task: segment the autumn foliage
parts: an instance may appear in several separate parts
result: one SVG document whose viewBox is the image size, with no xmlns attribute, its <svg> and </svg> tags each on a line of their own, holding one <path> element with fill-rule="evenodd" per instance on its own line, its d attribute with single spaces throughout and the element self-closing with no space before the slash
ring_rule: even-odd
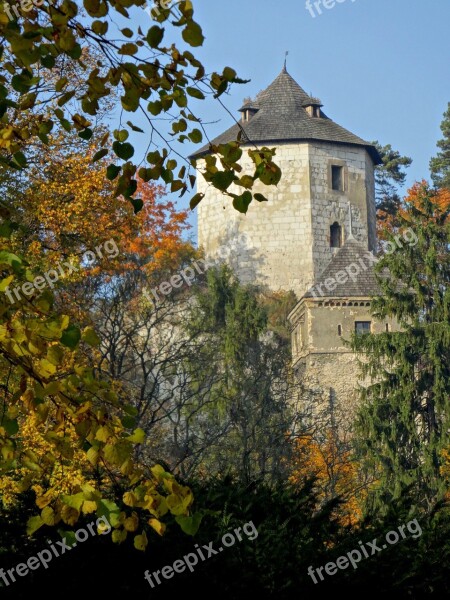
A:
<svg viewBox="0 0 450 600">
<path fill-rule="evenodd" d="M 450 190 L 446 188 L 438 189 L 433 189 L 425 179 L 420 182 L 416 182 L 408 191 L 406 196 L 403 201 L 402 206 L 399 210 L 398 214 L 393 215 L 382 211 L 378 211 L 378 218 L 377 222 L 378 234 L 379 239 L 384 240 L 388 239 L 389 235 L 400 232 L 400 220 L 403 219 L 407 222 L 411 220 L 409 214 L 412 208 L 421 211 L 421 199 L 426 196 L 431 197 L 432 201 L 436 206 L 439 212 L 445 212 L 450 207 Z M 403 222 L 403 228 L 405 228 L 405 222 Z"/>
<path fill-rule="evenodd" d="M 341 449 L 333 433 L 329 431 L 324 441 L 320 444 L 310 435 L 303 436 L 296 440 L 290 480 L 294 485 L 301 486 L 307 479 L 315 478 L 315 486 L 319 501 L 324 502 L 340 497 L 343 501 L 337 509 L 340 523 L 352 525 L 358 522 L 362 516 L 361 507 L 362 497 L 358 497 L 355 491 L 358 487 L 358 467 L 351 455 L 350 451 Z"/>
</svg>

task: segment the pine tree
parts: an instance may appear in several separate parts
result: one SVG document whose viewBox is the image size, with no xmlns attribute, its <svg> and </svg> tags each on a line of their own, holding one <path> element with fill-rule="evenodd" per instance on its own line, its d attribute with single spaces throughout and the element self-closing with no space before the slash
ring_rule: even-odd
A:
<svg viewBox="0 0 450 600">
<path fill-rule="evenodd" d="M 424 183 L 417 191 L 413 202 L 407 203 L 408 210 L 400 216 L 404 227 L 412 228 L 417 237 L 417 243 L 405 243 L 393 253 L 385 256 L 376 266 L 383 295 L 373 301 L 372 310 L 374 317 L 381 320 L 390 317 L 396 318 L 402 330 L 354 337 L 351 344 L 354 351 L 362 353 L 361 364 L 363 375 L 369 378 L 368 387 L 362 389 L 362 404 L 358 420 L 359 450 L 368 473 L 376 482 L 371 496 L 371 508 L 386 509 L 391 501 L 408 496 L 416 504 L 428 510 L 445 494 L 445 483 L 441 472 L 445 460 L 444 451 L 449 442 L 450 412 L 450 291 L 449 287 L 450 271 L 449 253 L 450 231 L 448 220 L 449 208 L 440 209 L 434 202 L 437 193 Z"/>
<path fill-rule="evenodd" d="M 440 150 L 436 157 L 432 158 L 430 162 L 430 170 L 432 179 L 435 186 L 439 188 L 446 188 L 450 189 L 450 101 L 447 110 L 444 114 L 444 118 L 441 124 L 441 128 L 444 137 L 436 143 Z"/>
<path fill-rule="evenodd" d="M 404 169 L 409 167 L 412 163 L 412 159 L 406 156 L 402 156 L 398 151 L 394 150 L 390 144 L 383 146 L 376 140 L 374 144 L 382 159 L 382 164 L 378 165 L 375 170 L 376 196 L 377 209 L 390 215 L 395 215 L 401 205 L 401 198 L 398 192 L 399 187 L 405 184 L 406 177 L 406 173 Z"/>
</svg>

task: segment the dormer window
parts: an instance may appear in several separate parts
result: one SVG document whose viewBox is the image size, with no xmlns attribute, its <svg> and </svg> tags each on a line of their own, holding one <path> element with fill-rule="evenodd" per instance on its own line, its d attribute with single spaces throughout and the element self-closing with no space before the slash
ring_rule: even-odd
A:
<svg viewBox="0 0 450 600">
<path fill-rule="evenodd" d="M 243 118 L 244 122 L 247 122 L 256 114 L 257 110 L 258 109 L 251 108 L 247 108 L 243 113 Z"/>
<path fill-rule="evenodd" d="M 255 102 L 250 99 L 247 99 L 241 109 L 238 110 L 242 113 L 242 122 L 244 123 L 249 122 L 258 111 L 260 109 L 256 106 Z"/>
<path fill-rule="evenodd" d="M 321 112 L 321 108 L 323 105 L 319 99 L 311 97 L 303 103 L 303 107 L 304 107 L 308 115 L 313 118 L 321 118 L 322 114 Z"/>
</svg>

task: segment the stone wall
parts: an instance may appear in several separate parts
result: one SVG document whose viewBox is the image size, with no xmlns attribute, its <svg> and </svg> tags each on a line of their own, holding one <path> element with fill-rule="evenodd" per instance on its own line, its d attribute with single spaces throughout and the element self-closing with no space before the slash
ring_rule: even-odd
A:
<svg viewBox="0 0 450 600">
<path fill-rule="evenodd" d="M 318 143 L 278 144 L 275 159 L 284 174 L 277 188 L 255 185 L 255 192 L 263 193 L 270 201 L 266 203 L 252 202 L 246 215 L 239 214 L 232 206 L 232 200 L 207 184 L 199 172 L 197 188 L 206 195 L 198 207 L 198 241 L 208 257 L 213 257 L 221 245 L 238 240 L 229 261 L 243 283 L 255 283 L 264 285 L 273 290 L 292 290 L 301 297 L 327 265 L 334 251 L 330 248 L 330 225 L 337 221 L 343 226 L 344 238 L 348 233 L 348 201 L 352 204 L 354 236 L 372 248 L 374 241 L 369 233 L 376 225 L 368 226 L 368 220 L 374 218 L 373 164 L 365 148 Z M 329 180 L 332 164 L 344 164 L 346 173 L 346 189 L 342 192 L 332 191 Z M 241 162 L 243 173 L 253 174 L 252 163 L 245 150 Z M 229 190 L 235 193 L 243 191 L 233 185 Z M 245 244 L 241 236 L 242 232 L 246 234 Z"/>
<path fill-rule="evenodd" d="M 359 397 L 358 386 L 370 383 L 361 379 L 357 358 L 343 341 L 350 339 L 355 329 L 355 321 L 372 321 L 371 332 L 377 334 L 386 331 L 386 324 L 390 331 L 399 331 L 398 323 L 391 319 L 376 321 L 370 313 L 370 300 L 366 298 L 346 298 L 323 301 L 311 299 L 301 301 L 290 315 L 290 319 L 293 325 L 292 336 L 292 351 L 294 368 L 307 391 L 306 397 L 311 404 L 311 409 L 315 415 L 319 410 L 329 406 L 330 398 L 333 400 L 336 412 L 336 419 L 351 420 L 356 413 Z M 339 332 L 338 325 L 341 329 L 341 336 Z"/>
</svg>

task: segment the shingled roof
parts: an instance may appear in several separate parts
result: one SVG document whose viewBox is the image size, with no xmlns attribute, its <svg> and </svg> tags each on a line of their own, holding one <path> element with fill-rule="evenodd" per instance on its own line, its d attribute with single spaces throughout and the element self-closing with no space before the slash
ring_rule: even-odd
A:
<svg viewBox="0 0 450 600">
<path fill-rule="evenodd" d="M 236 124 L 212 141 L 214 145 L 225 143 L 236 140 L 239 130 L 243 130 L 242 141 L 256 144 L 293 141 L 320 141 L 365 147 L 376 164 L 381 164 L 381 159 L 375 147 L 342 127 L 330 119 L 321 111 L 320 118 L 310 116 L 304 108 L 311 100 L 310 96 L 301 88 L 285 69 L 283 70 L 268 88 L 260 93 L 250 106 L 259 109 L 256 113 L 248 122 Z M 208 144 L 191 156 L 198 157 L 208 153 L 210 149 Z"/>
<path fill-rule="evenodd" d="M 338 250 L 326 268 L 316 282 L 304 296 L 306 298 L 310 298 L 314 297 L 318 298 L 325 297 L 330 298 L 353 297 L 371 297 L 383 294 L 377 281 L 367 247 L 353 238 L 349 238 L 346 242 L 344 246 Z M 336 281 L 336 273 L 344 271 L 354 263 L 361 270 L 357 275 L 355 268 L 353 268 L 355 282 L 349 276 L 344 284 Z M 329 291 L 325 285 L 325 280 L 334 279 L 337 284 L 333 291 Z M 341 275 L 339 279 L 344 279 Z M 368 267 L 364 270 L 363 266 Z"/>
</svg>

